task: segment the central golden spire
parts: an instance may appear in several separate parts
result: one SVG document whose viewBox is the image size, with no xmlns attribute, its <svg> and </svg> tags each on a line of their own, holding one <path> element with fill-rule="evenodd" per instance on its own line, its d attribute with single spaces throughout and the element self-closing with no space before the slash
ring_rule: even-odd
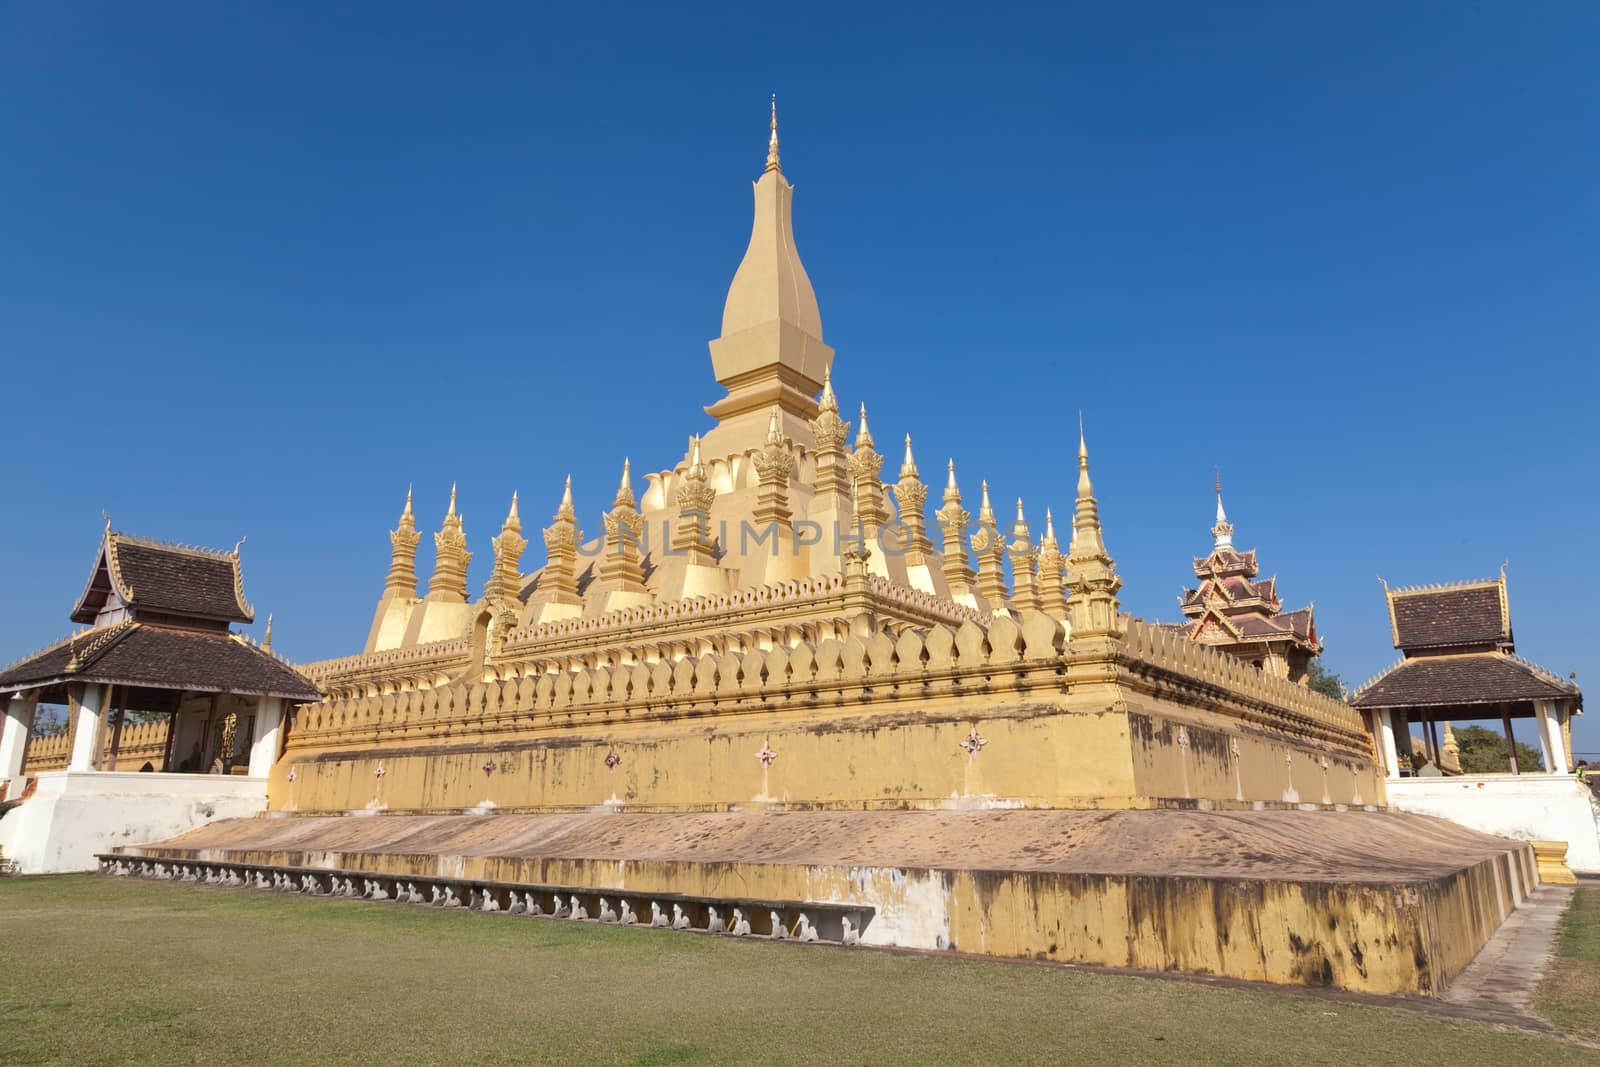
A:
<svg viewBox="0 0 1600 1067">
<path fill-rule="evenodd" d="M 763 448 L 770 408 L 775 404 L 781 409 L 784 433 L 808 451 L 812 445 L 809 421 L 818 415 L 816 397 L 831 364 L 833 352 L 824 342 L 816 296 L 795 246 L 791 212 L 794 189 L 780 169 L 775 97 L 770 104 L 768 158 L 763 172 L 754 184 L 754 217 L 748 245 L 727 293 L 720 336 L 710 342 L 713 372 L 729 394 L 705 410 L 719 421 L 702 443 L 709 456 L 724 456 Z"/>
</svg>

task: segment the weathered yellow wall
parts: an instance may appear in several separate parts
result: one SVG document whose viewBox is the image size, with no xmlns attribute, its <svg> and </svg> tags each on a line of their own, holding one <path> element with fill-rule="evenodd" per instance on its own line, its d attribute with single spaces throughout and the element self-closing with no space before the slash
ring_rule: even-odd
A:
<svg viewBox="0 0 1600 1067">
<path fill-rule="evenodd" d="M 656 893 L 725 900 L 848 903 L 873 910 L 862 941 L 908 947 L 944 947 L 967 953 L 1229 977 L 1282 984 L 1326 986 L 1380 994 L 1433 994 L 1464 967 L 1509 912 L 1514 864 L 1524 885 L 1530 885 L 1531 867 L 1519 853 L 1498 854 L 1449 875 L 1417 883 L 1329 883 L 1281 880 L 1081 874 L 1037 871 L 951 871 L 765 863 L 418 855 L 390 852 L 315 853 L 238 850 L 192 854 L 183 849 L 157 846 L 135 850 L 144 855 L 479 881 L 617 891 L 639 902 Z"/>
</svg>

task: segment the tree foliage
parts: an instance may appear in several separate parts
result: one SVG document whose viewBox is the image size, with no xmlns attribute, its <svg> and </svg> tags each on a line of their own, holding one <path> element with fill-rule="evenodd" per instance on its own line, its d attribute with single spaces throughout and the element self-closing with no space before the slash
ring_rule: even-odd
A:
<svg viewBox="0 0 1600 1067">
<path fill-rule="evenodd" d="M 1307 688 L 1336 700 L 1345 700 L 1345 688 L 1340 676 L 1322 667 L 1319 659 L 1313 659 L 1307 665 L 1306 682 Z"/>
<path fill-rule="evenodd" d="M 1459 747 L 1462 771 L 1469 774 L 1508 773 L 1510 769 L 1503 733 L 1480 726 L 1470 725 L 1453 730 Z M 1518 741 L 1516 747 L 1519 770 L 1525 772 L 1545 769 L 1540 753 L 1528 745 Z"/>
</svg>

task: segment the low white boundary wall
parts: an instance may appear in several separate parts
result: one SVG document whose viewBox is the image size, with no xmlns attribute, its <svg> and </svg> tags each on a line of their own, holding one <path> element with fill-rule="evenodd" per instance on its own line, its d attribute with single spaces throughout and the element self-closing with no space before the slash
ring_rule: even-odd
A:
<svg viewBox="0 0 1600 1067">
<path fill-rule="evenodd" d="M 1514 774 L 1390 779 L 1386 781 L 1388 807 L 1394 810 L 1442 817 L 1476 830 L 1518 840 L 1566 841 L 1568 845 L 1566 863 L 1573 871 L 1600 874 L 1600 831 L 1590 790 L 1572 775 Z"/>
<path fill-rule="evenodd" d="M 255 816 L 266 808 L 267 779 L 239 776 L 153 773 L 56 771 L 39 774 L 33 795 L 0 817 L 0 850 L 26 874 L 96 870 L 96 855 L 117 846 L 145 844 L 166 839 L 217 819 Z"/>
</svg>

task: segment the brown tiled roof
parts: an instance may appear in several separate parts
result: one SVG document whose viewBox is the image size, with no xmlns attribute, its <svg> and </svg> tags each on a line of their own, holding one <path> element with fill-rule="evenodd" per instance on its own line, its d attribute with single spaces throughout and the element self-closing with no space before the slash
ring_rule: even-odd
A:
<svg viewBox="0 0 1600 1067">
<path fill-rule="evenodd" d="M 1360 708 L 1410 707 L 1512 702 L 1582 696 L 1578 687 L 1512 655 L 1489 652 L 1474 654 L 1430 656 L 1404 659 L 1362 688 L 1350 703 Z"/>
<path fill-rule="evenodd" d="M 1491 647 L 1512 642 L 1503 581 L 1490 580 L 1453 586 L 1416 589 L 1392 590 L 1387 593 L 1395 647 L 1406 650 L 1452 647 Z"/>
<path fill-rule="evenodd" d="M 254 612 L 244 599 L 238 554 L 154 542 L 106 530 L 94 571 L 71 616 L 74 622 L 92 623 L 113 590 L 135 611 L 220 622 L 251 622 Z"/>
<path fill-rule="evenodd" d="M 311 682 L 267 652 L 229 633 L 161 626 L 130 621 L 80 634 L 0 673 L 0 690 L 15 690 L 72 681 L 278 697 L 295 700 L 316 700 L 321 695 Z"/>
</svg>

